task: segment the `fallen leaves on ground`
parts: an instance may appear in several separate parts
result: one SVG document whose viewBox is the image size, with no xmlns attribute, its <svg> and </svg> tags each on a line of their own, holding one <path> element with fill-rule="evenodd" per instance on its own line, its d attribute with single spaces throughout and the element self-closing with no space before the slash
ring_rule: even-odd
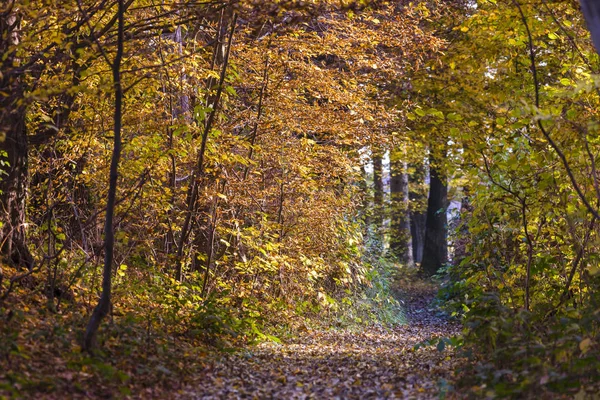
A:
<svg viewBox="0 0 600 400">
<path fill-rule="evenodd" d="M 372 326 L 356 331 L 340 330 L 310 330 L 283 344 L 265 343 L 238 353 L 224 356 L 212 361 L 178 396 L 183 399 L 275 398 L 280 399 L 306 399 L 310 398 L 329 399 L 417 399 L 437 398 L 440 390 L 444 390 L 456 375 L 462 361 L 451 348 L 440 352 L 435 347 L 427 346 L 414 350 L 417 344 L 436 337 L 448 337 L 459 333 L 459 326 L 450 322 L 431 305 L 434 289 L 430 284 L 409 288 L 403 294 L 408 324 L 394 327 Z"/>
</svg>

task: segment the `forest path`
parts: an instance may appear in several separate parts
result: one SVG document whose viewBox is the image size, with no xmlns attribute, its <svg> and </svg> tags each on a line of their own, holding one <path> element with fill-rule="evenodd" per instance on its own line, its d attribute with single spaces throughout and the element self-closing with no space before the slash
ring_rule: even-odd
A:
<svg viewBox="0 0 600 400">
<path fill-rule="evenodd" d="M 434 337 L 448 337 L 459 333 L 459 326 L 446 320 L 431 304 L 435 291 L 430 284 L 414 285 L 402 294 L 407 320 L 405 325 L 388 328 L 373 326 L 357 331 L 309 331 L 301 333 L 293 340 L 284 344 L 264 343 L 247 351 L 225 356 L 210 363 L 196 380 L 201 386 L 194 385 L 181 392 L 182 398 L 189 399 L 423 399 L 437 398 L 441 382 L 453 380 L 462 360 L 455 358 L 452 350 L 439 351 L 434 347 L 428 346 L 414 351 L 415 344 Z"/>
</svg>

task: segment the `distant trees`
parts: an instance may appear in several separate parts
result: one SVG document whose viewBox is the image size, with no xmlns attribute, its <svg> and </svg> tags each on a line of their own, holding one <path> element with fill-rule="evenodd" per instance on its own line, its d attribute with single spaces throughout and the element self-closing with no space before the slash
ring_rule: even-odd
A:
<svg viewBox="0 0 600 400">
<path fill-rule="evenodd" d="M 377 246 L 380 247 L 378 251 L 383 251 L 384 233 L 384 224 L 386 208 L 384 206 L 384 184 L 383 177 L 384 173 L 383 164 L 383 154 L 379 151 L 375 151 L 373 155 L 373 194 L 374 192 L 373 201 L 373 212 L 372 221 L 375 241 Z"/>
<path fill-rule="evenodd" d="M 445 170 L 445 154 L 435 147 L 429 151 L 429 156 L 426 165 L 431 174 L 426 177 L 424 161 L 418 159 L 420 155 L 410 155 L 404 150 L 396 150 L 389 153 L 389 201 L 381 214 L 389 216 L 389 227 L 385 230 L 389 247 L 389 254 L 404 265 L 412 265 L 416 262 L 425 276 L 435 275 L 448 261 L 448 180 Z M 381 156 L 373 156 L 374 213 L 381 209 L 377 205 L 378 199 L 385 190 L 380 179 L 380 170 Z M 410 169 L 408 159 L 413 159 Z M 376 226 L 384 221 L 375 222 Z M 427 183 L 425 177 L 429 178 Z"/>
<path fill-rule="evenodd" d="M 406 265 L 412 265 L 414 260 L 410 224 L 409 185 L 409 179 L 408 164 L 406 160 L 406 152 L 398 149 L 390 153 L 390 217 L 391 221 L 390 228 L 390 253 L 394 255 L 399 261 Z"/>
<path fill-rule="evenodd" d="M 426 230 L 426 219 L 427 199 L 429 188 L 429 175 L 424 160 L 415 160 L 409 166 L 409 195 L 411 239 L 414 261 L 414 263 L 422 263 L 425 236 Z"/>
</svg>

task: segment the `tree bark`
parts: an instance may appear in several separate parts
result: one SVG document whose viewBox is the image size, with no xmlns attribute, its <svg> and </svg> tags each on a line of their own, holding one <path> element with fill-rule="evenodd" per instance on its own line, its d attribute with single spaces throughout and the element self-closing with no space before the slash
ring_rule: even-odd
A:
<svg viewBox="0 0 600 400">
<path fill-rule="evenodd" d="M 361 165 L 361 179 L 359 182 L 359 186 L 360 190 L 363 194 L 360 210 L 360 214 L 363 224 L 364 228 L 363 232 L 364 234 L 365 242 L 370 241 L 371 237 L 370 238 L 371 217 L 369 211 L 371 202 L 370 197 L 370 192 L 368 186 L 368 174 L 366 170 L 365 165 Z"/>
<path fill-rule="evenodd" d="M 426 220 L 426 228 L 423 257 L 421 265 L 423 273 L 427 276 L 431 276 L 437 273 L 442 266 L 447 262 L 448 253 L 447 236 L 447 216 L 446 211 L 448 203 L 446 178 L 439 163 L 432 151 L 430 154 L 430 187 L 428 201 Z"/>
<path fill-rule="evenodd" d="M 177 106 L 174 111 L 175 113 L 174 118 L 176 119 L 182 115 L 189 120 L 190 116 L 190 100 L 187 94 L 186 89 L 186 83 L 188 79 L 184 71 L 181 71 L 179 78 L 181 92 L 179 94 L 178 102 Z M 181 26 L 178 26 L 175 31 L 174 38 L 175 43 L 177 43 L 177 51 L 180 57 L 183 55 L 183 43 L 182 30 Z"/>
<path fill-rule="evenodd" d="M 581 8 L 585 18 L 588 29 L 590 31 L 593 42 L 595 47 L 598 54 L 600 54 L 600 3 L 596 0 L 580 0 Z"/>
<path fill-rule="evenodd" d="M 124 0 L 118 0 L 118 9 L 117 13 L 118 23 L 117 50 L 112 67 L 113 80 L 115 95 L 114 118 L 114 128 L 113 149 L 110 167 L 109 184 L 104 231 L 105 238 L 104 243 L 104 249 L 105 253 L 103 270 L 102 293 L 98 303 L 93 312 L 85 332 L 83 347 L 88 352 L 92 351 L 96 344 L 96 337 L 100 324 L 109 311 L 111 303 L 112 271 L 114 244 L 114 227 L 113 223 L 116 200 L 116 195 L 118 175 L 118 169 L 122 146 L 121 137 L 123 91 L 121 79 L 121 64 L 124 48 L 124 17 L 125 9 Z"/>
<path fill-rule="evenodd" d="M 391 197 L 391 225 L 390 248 L 391 253 L 402 263 L 406 265 L 413 265 L 412 240 L 410 230 L 409 197 L 409 184 L 407 166 L 406 161 L 402 160 L 400 152 L 396 151 L 391 154 L 390 161 L 390 165 L 391 183 L 390 187 Z"/>
<path fill-rule="evenodd" d="M 0 12 L 0 52 L 4 57 L 0 64 L 2 72 L 0 76 L 0 93 L 9 94 L 0 96 L 0 248 L 1 254 L 6 258 L 8 263 L 16 266 L 25 267 L 31 270 L 33 266 L 33 258 L 27 246 L 26 237 L 26 200 L 28 185 L 28 147 L 26 125 L 26 107 L 23 100 L 24 95 L 21 74 L 15 71 L 18 61 L 15 56 L 16 47 L 19 43 L 19 20 L 14 2 L 10 1 L 5 4 L 4 12 Z"/>
<path fill-rule="evenodd" d="M 428 171 L 423 163 L 413 165 L 412 172 L 409 176 L 410 219 L 413 256 L 415 263 L 422 263 L 425 234 L 427 197 L 424 191 L 424 187 L 429 178 Z"/>
<path fill-rule="evenodd" d="M 383 241 L 384 237 L 383 232 L 384 227 L 383 226 L 384 221 L 383 214 L 384 209 L 383 204 L 384 191 L 383 176 L 383 167 L 382 154 L 379 152 L 374 152 L 373 157 L 373 180 L 374 196 L 373 219 L 374 237 L 375 245 L 380 252 L 383 248 Z"/>
</svg>

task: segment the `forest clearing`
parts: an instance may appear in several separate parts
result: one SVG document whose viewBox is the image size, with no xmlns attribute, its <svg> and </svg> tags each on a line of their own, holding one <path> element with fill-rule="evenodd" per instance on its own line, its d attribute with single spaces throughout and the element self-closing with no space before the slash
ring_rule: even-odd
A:
<svg viewBox="0 0 600 400">
<path fill-rule="evenodd" d="M 2 0 L 0 10 L 0 398 L 331 399 L 529 399 L 598 399 L 600 390 L 600 175 L 598 171 L 600 83 L 600 3 L 590 0 L 184 0 Z"/>
</svg>

